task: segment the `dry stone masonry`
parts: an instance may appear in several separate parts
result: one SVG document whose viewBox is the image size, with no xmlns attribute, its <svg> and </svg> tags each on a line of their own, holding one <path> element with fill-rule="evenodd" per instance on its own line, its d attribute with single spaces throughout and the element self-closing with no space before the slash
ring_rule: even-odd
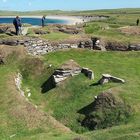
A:
<svg viewBox="0 0 140 140">
<path fill-rule="evenodd" d="M 134 44 L 136 45 L 130 44 L 132 45 L 126 45 L 120 44 L 116 42 L 110 42 L 104 43 L 104 41 L 99 38 L 94 37 L 94 38 L 87 39 L 83 41 L 79 41 L 75 43 L 76 42 L 66 43 L 60 43 L 52 44 L 48 41 L 43 39 L 38 38 L 34 38 L 28 37 L 27 38 L 23 38 L 21 39 L 17 38 L 9 39 L 11 38 L 4 39 L 0 39 L 0 44 L 9 45 L 11 46 L 24 45 L 27 50 L 29 54 L 34 55 L 42 55 L 47 54 L 47 53 L 56 51 L 60 50 L 73 48 L 75 49 L 80 48 L 93 50 L 108 51 L 140 51 L 140 44 Z"/>
<path fill-rule="evenodd" d="M 29 54 L 36 55 L 42 55 L 47 53 L 52 52 L 59 50 L 71 48 L 78 48 L 78 45 L 76 44 L 63 44 L 51 45 L 48 41 L 39 39 L 28 39 L 30 40 L 26 40 L 24 44 L 24 45 L 27 50 Z"/>
<path fill-rule="evenodd" d="M 56 85 L 63 81 L 72 76 L 79 75 L 77 74 L 81 73 L 81 67 L 73 60 L 69 60 L 69 61 L 65 63 L 58 69 L 54 72 L 53 76 L 53 80 L 55 84 Z"/>
<path fill-rule="evenodd" d="M 52 76 L 53 80 L 53 84 L 56 85 L 60 84 L 61 82 L 72 76 L 78 75 L 78 74 L 82 73 L 90 79 L 92 80 L 94 79 L 94 75 L 93 71 L 87 68 L 81 68 L 79 64 L 78 64 L 73 60 L 72 59 L 68 61 L 63 64 L 59 69 L 55 70 L 55 71 Z"/>
</svg>

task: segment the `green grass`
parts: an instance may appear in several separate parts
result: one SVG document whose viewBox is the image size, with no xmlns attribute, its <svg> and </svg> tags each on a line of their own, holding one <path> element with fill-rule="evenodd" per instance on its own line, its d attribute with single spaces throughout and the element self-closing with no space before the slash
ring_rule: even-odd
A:
<svg viewBox="0 0 140 140">
<path fill-rule="evenodd" d="M 140 41 L 139 35 L 135 35 L 131 34 L 130 35 L 122 33 L 119 28 L 121 27 L 128 26 L 128 24 L 121 24 L 118 22 L 117 21 L 115 25 L 113 22 L 107 23 L 103 21 L 101 22 L 92 22 L 87 24 L 85 28 L 85 32 L 86 34 L 90 34 L 90 35 L 99 37 L 109 41 L 115 41 L 127 44 L 127 45 L 133 43 L 139 43 Z"/>
<path fill-rule="evenodd" d="M 54 40 L 58 40 L 57 41 L 66 39 L 71 36 L 69 35 L 64 33 L 58 32 L 59 33 L 53 32 L 52 33 L 45 35 L 42 36 L 42 38 L 52 41 Z"/>
<path fill-rule="evenodd" d="M 57 139 L 60 140 L 60 139 L 65 140 L 69 140 L 73 137 L 79 136 L 73 133 L 67 133 L 63 134 L 60 130 L 55 128 L 50 125 L 49 119 L 45 122 L 44 122 L 39 126 L 34 127 L 30 127 L 28 126 L 32 121 L 31 122 L 25 119 L 30 114 L 26 114 L 26 106 L 30 106 L 26 100 L 22 97 L 21 96 L 17 90 L 14 83 L 15 74 L 19 71 L 18 66 L 20 63 L 19 58 L 15 57 L 15 55 L 11 54 L 13 55 L 10 55 L 6 62 L 7 62 L 6 65 L 0 65 L 0 76 L 1 74 L 0 83 L 0 97 L 1 95 L 0 102 L 1 103 L 0 110 L 0 139 L 3 140 L 7 140 L 12 139 L 17 140 L 27 140 L 25 139 L 33 140 L 37 140 L 48 139 L 53 140 Z M 13 138 L 10 138 L 10 136 L 13 136 Z"/>
<path fill-rule="evenodd" d="M 8 37 L 8 35 L 4 34 L 0 34 L 0 38 L 2 39 Z"/>
<path fill-rule="evenodd" d="M 95 81 L 88 80 L 85 76 L 81 74 L 77 76 L 71 78 L 61 85 L 50 91 L 45 94 L 41 94 L 40 91 L 41 83 L 45 82 L 45 78 L 40 79 L 32 81 L 30 79 L 23 83 L 25 87 L 28 86 L 32 90 L 32 95 L 30 100 L 37 104 L 40 108 L 49 113 L 62 123 L 69 127 L 74 131 L 78 133 L 88 132 L 83 134 L 91 139 L 93 137 L 98 140 L 105 139 L 117 139 L 120 137 L 126 137 L 126 138 L 130 135 L 133 139 L 138 138 L 137 133 L 139 130 L 139 116 L 140 118 L 139 105 L 140 100 L 139 91 L 139 78 L 140 74 L 139 69 L 140 69 L 139 62 L 140 61 L 139 52 L 95 52 L 87 50 L 72 50 L 68 51 L 63 51 L 47 54 L 49 55 L 44 56 L 44 62 L 47 62 L 47 64 L 53 64 L 53 66 L 58 67 L 63 63 L 69 59 L 73 59 L 81 65 L 81 66 L 91 68 L 95 73 Z M 103 91 L 110 89 L 111 88 L 116 94 L 118 93 L 133 109 L 133 116 L 129 120 L 128 124 L 124 125 L 123 124 L 119 126 L 113 127 L 109 129 L 90 132 L 86 129 L 80 126 L 80 125 L 77 121 L 81 116 L 76 112 L 92 102 L 95 95 L 97 95 Z M 126 80 L 126 84 L 118 84 L 112 83 L 102 86 L 89 86 L 98 81 L 101 77 L 101 73 L 109 73 L 115 76 L 117 76 Z M 46 74 L 46 81 L 48 76 Z"/>
<path fill-rule="evenodd" d="M 45 70 L 43 74 L 39 74 L 34 71 L 35 70 L 39 72 L 38 65 L 30 65 L 25 63 L 24 67 L 26 68 L 25 70 L 29 68 L 28 72 L 30 76 L 23 80 L 23 88 L 30 88 L 32 94 L 29 100 L 33 103 L 37 105 L 40 110 L 44 111 L 53 116 L 62 123 L 71 128 L 75 132 L 80 133 L 78 136 L 74 133 L 64 135 L 56 130 L 52 129 L 51 125 L 47 125 L 47 130 L 43 123 L 40 127 L 29 129 L 27 126 L 26 122 L 21 119 L 16 119 L 11 114 L 10 110 L 14 108 L 18 107 L 23 104 L 21 101 L 19 105 L 19 102 L 15 96 L 15 89 L 12 83 L 10 83 L 9 76 L 11 77 L 13 73 L 17 72 L 19 63 L 21 68 L 21 61 L 15 61 L 16 57 L 9 57 L 8 63 L 4 66 L 0 66 L 0 73 L 2 76 L 0 79 L 0 93 L 1 97 L 0 118 L 1 125 L 0 126 L 0 137 L 3 139 L 9 139 L 10 135 L 17 134 L 13 139 L 20 140 L 29 139 L 33 140 L 38 139 L 43 140 L 41 139 L 60 140 L 58 139 L 70 140 L 76 137 L 85 137 L 86 139 L 97 140 L 107 140 L 112 139 L 117 140 L 126 138 L 127 139 L 133 139 L 131 140 L 139 139 L 139 134 L 140 128 L 139 119 L 140 115 L 139 108 L 140 104 L 139 85 L 140 70 L 139 60 L 140 62 L 139 52 L 95 52 L 87 50 L 72 50 L 66 51 L 61 51 L 45 55 L 40 59 L 45 62 L 45 67 L 52 63 L 53 67 Z M 113 94 L 118 94 L 132 107 L 133 111 L 133 115 L 129 120 L 127 124 L 123 124 L 106 129 L 103 130 L 89 131 L 85 128 L 81 127 L 77 120 L 81 118 L 77 111 L 87 105 L 93 102 L 94 96 L 99 94 L 101 92 L 107 90 L 111 88 L 115 93 Z M 44 94 L 41 93 L 41 86 L 49 77 L 53 73 L 54 69 L 58 67 L 63 63 L 69 59 L 73 59 L 83 67 L 87 67 L 91 69 L 95 72 L 95 80 L 93 81 L 88 79 L 82 74 L 72 77 L 67 80 L 61 85 Z M 126 80 L 125 84 L 110 83 L 103 86 L 89 86 L 98 81 L 101 77 L 101 73 L 109 73 L 115 76 L 117 76 Z"/>
<path fill-rule="evenodd" d="M 43 35 L 39 35 L 39 37 L 44 38 L 42 39 L 46 39 L 50 41 L 58 41 L 68 39 L 71 35 L 65 33 L 59 32 L 52 32 L 52 30 L 49 34 Z M 28 36 L 36 36 L 38 35 L 35 35 L 35 34 L 32 28 L 28 30 Z M 41 30 L 48 31 L 49 31 L 49 28 L 46 26 L 45 28 L 41 28 Z"/>
</svg>

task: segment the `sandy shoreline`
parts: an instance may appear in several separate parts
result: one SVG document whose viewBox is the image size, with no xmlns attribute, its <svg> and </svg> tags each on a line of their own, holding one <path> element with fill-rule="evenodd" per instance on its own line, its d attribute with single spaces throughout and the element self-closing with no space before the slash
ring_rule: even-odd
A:
<svg viewBox="0 0 140 140">
<path fill-rule="evenodd" d="M 75 16 L 46 16 L 46 20 L 49 19 L 63 20 L 66 20 L 68 22 L 65 24 L 72 25 L 79 23 L 83 23 L 83 20 Z M 41 20 L 42 16 L 20 16 L 20 18 L 40 18 Z M 15 16 L 0 16 L 0 18 L 15 18 Z"/>
</svg>

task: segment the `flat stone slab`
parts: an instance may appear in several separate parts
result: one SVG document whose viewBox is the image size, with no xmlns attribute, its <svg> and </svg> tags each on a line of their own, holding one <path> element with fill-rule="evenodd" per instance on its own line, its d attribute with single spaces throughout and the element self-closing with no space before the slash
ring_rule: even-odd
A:
<svg viewBox="0 0 140 140">
<path fill-rule="evenodd" d="M 102 74 L 102 77 L 99 81 L 100 84 L 102 85 L 106 83 L 112 82 L 121 83 L 125 83 L 125 80 L 111 75 L 109 74 Z"/>
</svg>

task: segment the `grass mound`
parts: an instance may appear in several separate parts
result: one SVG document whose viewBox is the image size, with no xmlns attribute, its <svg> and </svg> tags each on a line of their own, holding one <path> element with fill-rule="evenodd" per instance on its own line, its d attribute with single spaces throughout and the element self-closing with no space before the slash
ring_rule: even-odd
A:
<svg viewBox="0 0 140 140">
<path fill-rule="evenodd" d="M 112 93 L 108 92 L 104 92 L 97 96 L 97 98 L 95 98 L 94 102 L 83 108 L 79 111 L 80 114 L 84 114 L 85 116 L 85 117 L 81 122 L 81 124 L 91 130 L 99 129 L 103 128 L 102 129 L 110 127 L 121 124 L 126 123 L 129 118 L 132 111 L 131 110 L 130 106 L 126 105 L 126 103 L 120 98 Z"/>
</svg>

